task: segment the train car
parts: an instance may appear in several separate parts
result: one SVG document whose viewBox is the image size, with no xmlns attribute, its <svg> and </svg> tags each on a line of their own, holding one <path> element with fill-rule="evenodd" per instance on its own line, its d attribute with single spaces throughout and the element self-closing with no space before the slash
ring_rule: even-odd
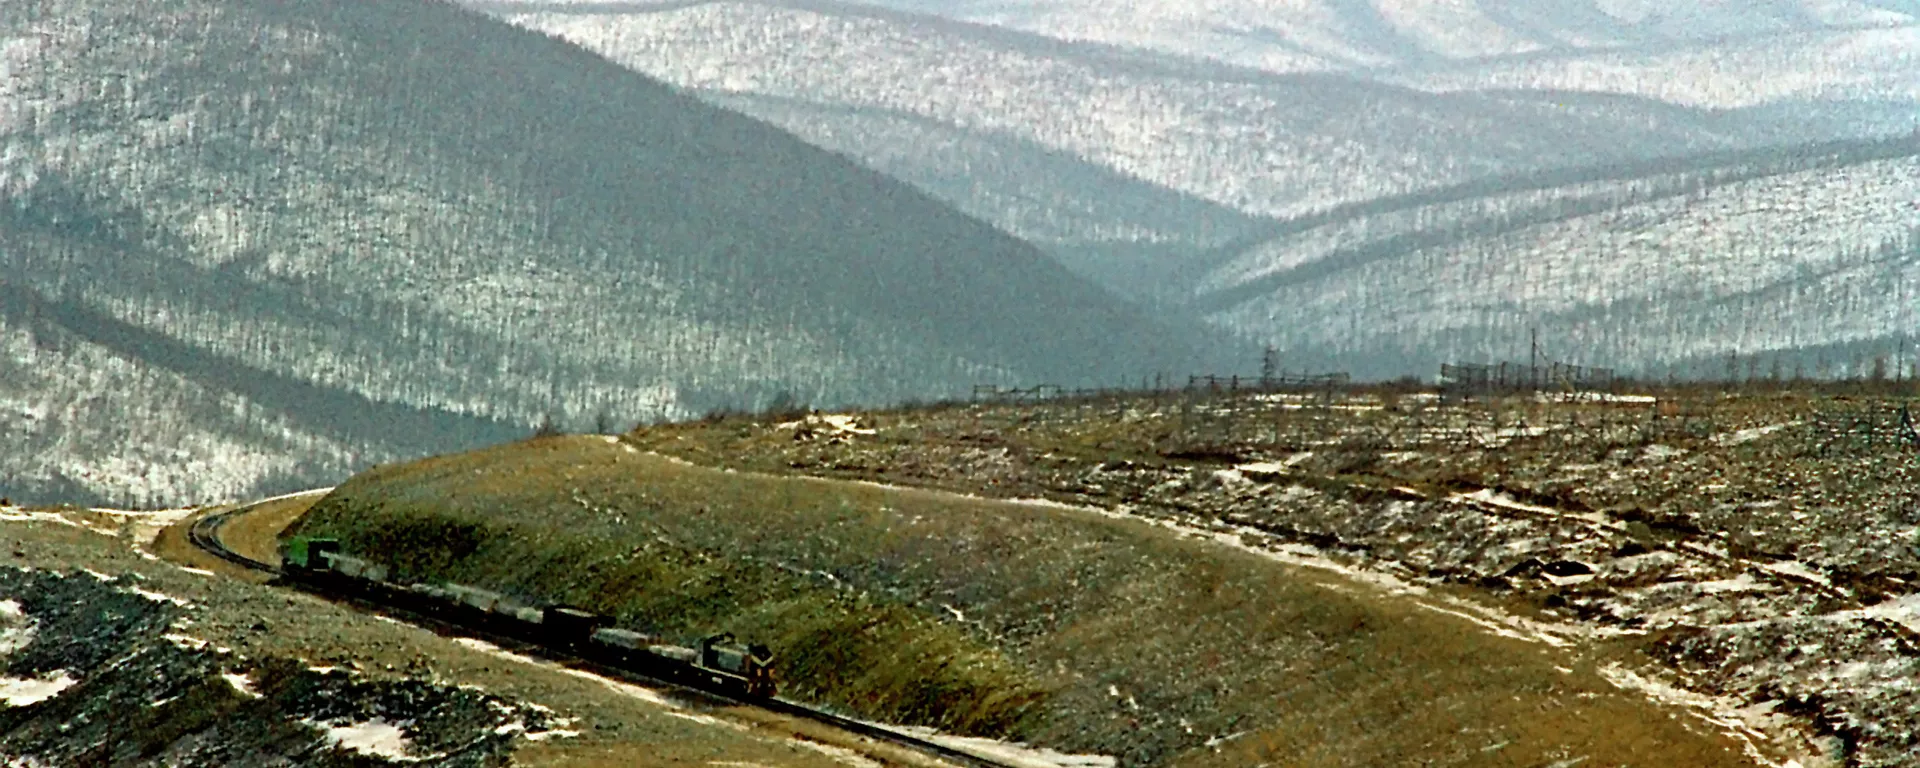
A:
<svg viewBox="0 0 1920 768">
<path fill-rule="evenodd" d="M 673 645 L 645 633 L 611 627 L 609 618 L 572 606 L 534 606 L 497 592 L 460 584 L 393 583 L 389 566 L 343 553 L 336 539 L 296 537 L 282 547 L 283 571 L 288 578 L 323 590 L 347 592 L 466 624 L 571 651 L 636 672 L 670 679 L 739 696 L 772 697 L 776 693 L 771 652 L 765 645 L 740 643 L 731 633 L 705 637 L 696 649 Z"/>
<path fill-rule="evenodd" d="M 543 624 L 543 638 L 553 646 L 570 649 L 577 649 L 584 645 L 596 631 L 610 623 L 607 618 L 585 610 L 568 606 L 549 606 L 544 609 Z"/>
<path fill-rule="evenodd" d="M 361 558 L 343 554 L 336 551 L 326 551 L 317 556 L 327 563 L 327 571 L 356 581 L 385 584 L 389 582 L 390 570 L 387 566 Z"/>
<path fill-rule="evenodd" d="M 322 556 L 327 553 L 340 551 L 340 543 L 337 539 L 297 537 L 281 546 L 282 569 L 290 575 L 299 576 L 326 569 L 327 565 Z"/>
<path fill-rule="evenodd" d="M 769 647 L 759 644 L 740 644 L 730 632 L 704 638 L 700 645 L 697 668 L 712 683 L 748 696 L 771 697 L 777 693 L 771 667 L 773 656 Z"/>
</svg>

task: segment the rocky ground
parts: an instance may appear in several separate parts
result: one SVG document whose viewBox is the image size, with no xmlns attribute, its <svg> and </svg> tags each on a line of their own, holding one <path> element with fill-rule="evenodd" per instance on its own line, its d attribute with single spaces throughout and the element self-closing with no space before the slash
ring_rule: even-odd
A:
<svg viewBox="0 0 1920 768">
<path fill-rule="evenodd" d="M 504 765 L 518 736 L 549 737 L 563 733 L 548 712 L 474 690 L 411 679 L 377 680 L 280 656 L 249 657 L 197 637 L 194 604 L 150 589 L 149 580 L 131 572 L 113 576 L 85 570 L 65 572 L 0 566 L 0 617 L 8 637 L 0 685 L 7 706 L 0 708 L 0 751 L 12 765 L 107 765 L 346 766 L 385 762 L 427 762 L 450 766 Z"/>
<path fill-rule="evenodd" d="M 302 593 L 266 586 L 205 561 L 183 566 L 156 555 L 179 556 L 165 538 L 191 510 L 154 513 L 0 507 L 0 765 L 28 768 L 60 766 L 360 766 L 381 765 L 680 766 L 939 766 L 930 759 L 805 722 L 600 677 L 344 608 Z"/>
<path fill-rule="evenodd" d="M 1339 397 L 1223 396 L 962 406 L 875 414 L 727 420 L 641 429 L 628 437 L 636 446 L 706 464 L 937 487 L 998 497 L 1039 497 L 1150 518 L 1427 587 L 1451 590 L 1504 612 L 1558 643 L 1623 649 L 1652 667 L 1623 663 L 1608 672 L 1618 685 L 1696 709 L 1708 721 L 1755 744 L 1800 741 L 1801 764 L 1911 765 L 1920 760 L 1920 650 L 1920 563 L 1913 544 L 1920 512 L 1915 446 L 1894 438 L 1898 397 L 1811 392 L 1675 393 L 1621 398 L 1529 399 L 1446 407 L 1417 395 L 1377 393 Z M 1833 428 L 1834 413 L 1861 414 L 1878 426 Z"/>
</svg>

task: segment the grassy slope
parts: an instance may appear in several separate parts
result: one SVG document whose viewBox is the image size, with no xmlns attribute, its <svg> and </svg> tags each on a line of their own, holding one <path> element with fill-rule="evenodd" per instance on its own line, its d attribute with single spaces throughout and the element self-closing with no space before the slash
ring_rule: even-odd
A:
<svg viewBox="0 0 1920 768">
<path fill-rule="evenodd" d="M 840 482 L 724 472 L 685 465 L 591 438 L 557 438 L 379 469 L 348 482 L 316 508 L 298 531 L 342 535 L 352 550 L 381 554 L 416 575 L 488 584 L 535 597 L 583 603 L 672 635 L 727 628 L 767 640 L 781 653 L 790 691 L 874 714 L 1118 755 L 1128 764 L 1230 765 L 1537 764 L 1586 755 L 1592 764 L 1739 764 L 1729 747 L 1608 686 L 1582 661 L 1541 646 L 1485 634 L 1472 624 L 1328 575 L 1296 570 L 1208 542 L 1090 513 Z"/>
</svg>

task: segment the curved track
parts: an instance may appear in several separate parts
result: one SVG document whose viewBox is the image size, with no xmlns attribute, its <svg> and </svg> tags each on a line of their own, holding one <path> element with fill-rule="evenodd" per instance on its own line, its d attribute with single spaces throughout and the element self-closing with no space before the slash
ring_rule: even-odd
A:
<svg viewBox="0 0 1920 768">
<path fill-rule="evenodd" d="M 949 761 L 977 768 L 1021 768 L 1015 764 L 995 760 L 862 721 L 852 719 L 786 699 L 741 699 L 711 690 L 639 675 L 625 670 L 612 669 L 573 657 L 543 646 L 541 650 L 547 656 L 599 674 L 632 678 L 653 685 L 691 691 L 738 706 L 753 706 L 780 714 L 812 720 L 851 733 L 905 747 Z M 188 527 L 187 536 L 193 546 L 221 559 L 246 568 L 278 576 L 282 573 L 278 566 L 251 558 L 229 549 L 220 538 L 220 530 L 228 520 L 251 510 L 257 504 L 249 504 L 199 518 Z M 436 620 L 425 623 L 440 624 L 505 647 L 526 646 L 526 642 L 494 635 L 465 626 L 456 627 Z"/>
</svg>

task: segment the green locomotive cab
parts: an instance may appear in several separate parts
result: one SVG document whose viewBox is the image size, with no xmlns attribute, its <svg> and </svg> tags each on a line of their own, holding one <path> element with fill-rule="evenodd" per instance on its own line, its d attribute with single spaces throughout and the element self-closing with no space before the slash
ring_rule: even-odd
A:
<svg viewBox="0 0 1920 768">
<path fill-rule="evenodd" d="M 340 541 L 332 538 L 302 537 L 291 538 L 281 549 L 283 567 L 289 570 L 303 572 L 311 572 L 329 570 L 331 565 L 326 555 L 340 552 Z"/>
</svg>

